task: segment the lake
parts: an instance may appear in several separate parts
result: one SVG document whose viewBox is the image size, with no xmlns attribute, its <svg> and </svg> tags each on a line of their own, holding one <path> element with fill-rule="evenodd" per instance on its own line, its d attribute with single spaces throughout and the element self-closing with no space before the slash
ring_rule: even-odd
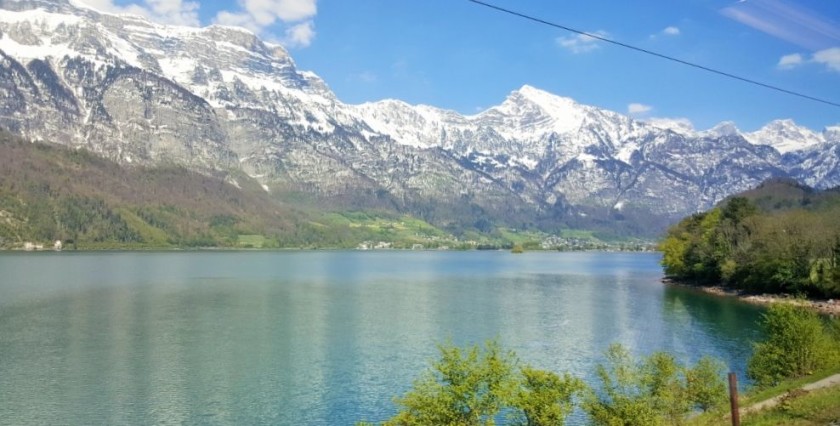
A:
<svg viewBox="0 0 840 426">
<path fill-rule="evenodd" d="M 660 255 L 649 253 L 458 252 L 350 251 L 278 252 L 9 253 L 0 255 L 0 425 L 87 424 L 352 424 L 357 420 L 383 421 L 396 411 L 391 398 L 404 392 L 437 355 L 436 344 L 449 340 L 461 346 L 495 338 L 536 368 L 570 372 L 590 381 L 606 347 L 617 341 L 638 355 L 664 349 L 689 362 L 707 354 L 722 358 L 742 379 L 751 341 L 761 337 L 756 324 L 761 308 L 661 284 Z"/>
</svg>

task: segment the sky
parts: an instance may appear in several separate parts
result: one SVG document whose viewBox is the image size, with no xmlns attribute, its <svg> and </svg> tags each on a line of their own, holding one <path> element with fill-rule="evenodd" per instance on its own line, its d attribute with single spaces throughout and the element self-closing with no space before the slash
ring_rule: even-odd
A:
<svg viewBox="0 0 840 426">
<path fill-rule="evenodd" d="M 504 101 L 509 93 L 527 84 L 590 105 L 627 114 L 640 119 L 666 118 L 688 120 L 698 131 L 731 119 L 744 131 L 754 131 L 774 119 L 789 119 L 817 131 L 840 122 L 840 107 L 818 103 L 734 80 L 491 10 L 468 0 L 245 0 L 233 1 L 137 0 L 82 0 L 102 10 L 135 12 L 162 23 L 201 26 L 217 23 L 246 27 L 265 39 L 285 45 L 301 70 L 310 70 L 321 76 L 342 101 L 352 104 L 391 98 L 473 114 Z M 840 7 L 835 0 L 646 0 L 623 1 L 484 0 L 488 3 L 701 65 L 840 104 Z"/>
</svg>

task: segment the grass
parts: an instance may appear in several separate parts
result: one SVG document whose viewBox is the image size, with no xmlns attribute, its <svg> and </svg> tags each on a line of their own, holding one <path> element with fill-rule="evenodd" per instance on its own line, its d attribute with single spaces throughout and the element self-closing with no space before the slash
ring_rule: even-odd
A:
<svg viewBox="0 0 840 426">
<path fill-rule="evenodd" d="M 237 243 L 239 247 L 256 248 L 263 248 L 265 244 L 266 240 L 265 236 L 254 234 L 249 235 L 239 235 Z"/>
<path fill-rule="evenodd" d="M 746 394 L 741 400 L 741 405 L 744 406 L 771 398 L 777 396 L 794 389 L 797 389 L 807 384 L 818 381 L 835 374 L 840 374 L 840 366 L 833 368 L 819 371 L 807 376 L 795 379 L 785 381 L 776 386 L 764 389 L 757 389 Z"/>
<path fill-rule="evenodd" d="M 394 215 L 355 211 L 356 212 L 337 212 L 327 213 L 315 219 L 313 225 L 323 229 L 348 229 L 357 240 L 381 241 L 394 243 L 396 247 L 411 247 L 412 244 L 446 243 L 450 244 L 456 241 L 452 235 L 420 219 L 405 215 Z"/>
<path fill-rule="evenodd" d="M 166 233 L 162 230 L 154 227 L 150 225 L 127 208 L 116 209 L 122 218 L 131 229 L 138 233 L 143 240 L 147 245 L 152 246 L 167 247 L 171 245 L 168 243 Z"/>
<path fill-rule="evenodd" d="M 741 425 L 778 425 L 785 424 L 808 425 L 815 424 L 824 425 L 836 420 L 840 420 L 840 385 L 831 388 L 809 392 L 791 399 L 775 408 L 756 413 L 744 414 L 741 419 Z M 816 382 L 832 375 L 840 373 L 840 366 L 816 372 L 808 376 L 785 381 L 776 386 L 762 389 L 752 389 L 739 396 L 739 407 L 744 408 L 756 403 L 781 395 L 810 383 Z M 728 404 L 693 418 L 686 425 L 691 426 L 701 426 L 724 425 L 730 424 L 729 415 L 729 408 Z M 821 420 L 826 417 L 834 417 L 826 421 Z M 793 422 L 794 416 L 798 418 L 797 422 Z"/>
<path fill-rule="evenodd" d="M 498 228 L 498 233 L 502 239 L 511 243 L 514 244 L 524 245 L 529 243 L 539 245 L 539 243 L 542 239 L 542 235 L 535 232 L 525 231 L 527 232 L 516 231 L 506 228 Z"/>
<path fill-rule="evenodd" d="M 574 229 L 564 229 L 560 231 L 560 236 L 564 238 L 573 238 L 589 240 L 596 240 L 593 231 Z"/>
<path fill-rule="evenodd" d="M 775 408 L 745 416 L 740 423 L 745 426 L 761 426 L 792 425 L 796 426 L 840 424 L 840 385 L 831 388 L 821 389 L 792 395 Z"/>
</svg>

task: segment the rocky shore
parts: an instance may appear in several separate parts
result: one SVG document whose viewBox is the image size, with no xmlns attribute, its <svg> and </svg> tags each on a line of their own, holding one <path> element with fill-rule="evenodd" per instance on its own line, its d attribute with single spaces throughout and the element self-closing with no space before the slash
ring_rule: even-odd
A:
<svg viewBox="0 0 840 426">
<path fill-rule="evenodd" d="M 804 299 L 796 298 L 790 295 L 780 294 L 751 294 L 739 290 L 731 289 L 721 286 L 700 286 L 678 282 L 666 278 L 662 280 L 665 284 L 689 288 L 709 294 L 725 297 L 735 297 L 744 302 L 760 305 L 769 305 L 775 303 L 785 303 L 807 307 L 823 314 L 830 315 L 835 317 L 840 316 L 840 300 L 826 300 Z"/>
</svg>

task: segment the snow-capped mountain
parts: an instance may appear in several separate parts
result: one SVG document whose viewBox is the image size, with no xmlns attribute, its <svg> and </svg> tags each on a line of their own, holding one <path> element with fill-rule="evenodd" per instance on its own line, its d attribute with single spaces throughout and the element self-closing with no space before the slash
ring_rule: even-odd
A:
<svg viewBox="0 0 840 426">
<path fill-rule="evenodd" d="M 776 121 L 757 132 L 744 134 L 731 122 L 700 133 L 680 121 L 639 121 L 528 86 L 513 91 L 501 104 L 474 115 L 390 100 L 357 105 L 343 104 L 316 74 L 298 70 L 287 51 L 242 29 L 219 26 L 193 28 L 158 25 L 135 16 L 106 14 L 65 0 L 0 0 L 0 127 L 30 138 L 85 148 L 126 164 L 176 163 L 207 173 L 243 172 L 259 180 L 268 191 L 300 193 L 358 206 L 378 205 L 412 212 L 439 223 L 488 217 L 515 223 L 568 224 L 590 220 L 623 221 L 634 233 L 652 230 L 635 225 L 644 220 L 663 228 L 668 221 L 709 206 L 728 195 L 749 188 L 770 177 L 791 176 L 817 187 L 840 185 L 839 130 L 831 127 L 820 135 L 788 121 Z"/>
<path fill-rule="evenodd" d="M 694 127 L 690 120 L 677 118 L 678 119 L 664 118 L 649 118 L 644 121 L 654 127 L 664 130 L 670 130 L 686 136 L 691 136 L 696 134 Z"/>
<path fill-rule="evenodd" d="M 751 143 L 757 145 L 767 145 L 771 146 L 781 153 L 784 154 L 791 152 L 804 150 L 821 144 L 826 142 L 826 136 L 815 132 L 809 129 L 796 125 L 793 120 L 775 120 L 756 132 L 749 133 L 742 135 Z"/>
<path fill-rule="evenodd" d="M 710 129 L 704 131 L 700 133 L 700 136 L 709 137 L 719 137 L 744 136 L 744 134 L 740 131 L 735 123 L 731 121 L 725 121 L 720 123 L 719 123 Z"/>
</svg>

